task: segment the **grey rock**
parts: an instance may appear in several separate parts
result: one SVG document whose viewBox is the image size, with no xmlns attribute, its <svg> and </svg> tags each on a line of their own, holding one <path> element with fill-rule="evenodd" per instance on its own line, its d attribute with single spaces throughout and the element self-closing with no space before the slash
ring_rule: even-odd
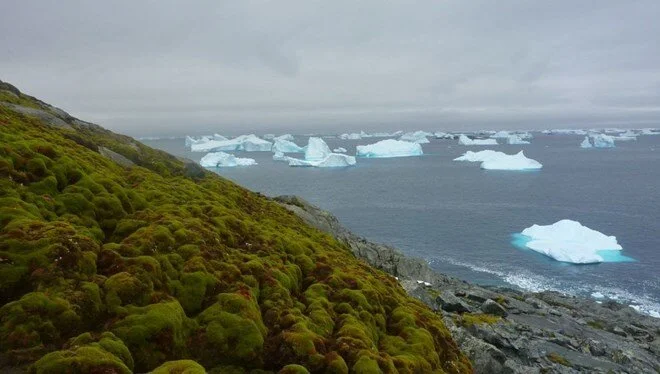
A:
<svg viewBox="0 0 660 374">
<path fill-rule="evenodd" d="M 481 306 L 481 309 L 484 313 L 491 314 L 503 317 L 506 317 L 508 314 L 505 308 L 495 301 L 491 299 L 487 299 Z"/>
<path fill-rule="evenodd" d="M 450 312 L 462 313 L 471 311 L 470 305 L 468 305 L 453 294 L 447 291 L 443 291 L 440 295 L 436 297 L 436 301 L 440 306 L 444 310 Z"/>
<path fill-rule="evenodd" d="M 98 152 L 102 155 L 112 160 L 118 164 L 124 167 L 132 167 L 136 164 L 124 156 L 105 147 L 101 146 L 98 148 Z"/>
</svg>

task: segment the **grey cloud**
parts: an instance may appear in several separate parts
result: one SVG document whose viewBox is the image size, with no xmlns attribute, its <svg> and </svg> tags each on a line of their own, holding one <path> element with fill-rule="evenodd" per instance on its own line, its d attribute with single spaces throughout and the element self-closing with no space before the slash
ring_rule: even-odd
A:
<svg viewBox="0 0 660 374">
<path fill-rule="evenodd" d="M 358 1 L 199 1 L 186 3 L 171 1 L 5 1 L 0 3 L 0 78 L 86 119 L 135 135 L 178 134 L 211 130 L 230 133 L 276 129 L 291 131 L 339 131 L 365 129 L 458 129 L 510 127 L 533 128 L 552 126 L 637 125 L 651 126 L 660 124 L 660 47 L 656 37 L 660 34 L 660 1 L 562 1 L 546 2 L 514 1 Z"/>
</svg>

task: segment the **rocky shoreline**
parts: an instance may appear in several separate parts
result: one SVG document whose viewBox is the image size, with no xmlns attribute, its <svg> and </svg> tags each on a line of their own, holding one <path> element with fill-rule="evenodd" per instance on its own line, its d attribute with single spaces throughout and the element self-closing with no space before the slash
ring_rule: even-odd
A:
<svg viewBox="0 0 660 374">
<path fill-rule="evenodd" d="M 442 315 L 455 340 L 472 361 L 476 373 L 655 373 L 660 372 L 660 320 L 639 313 L 630 307 L 611 301 L 599 303 L 593 300 L 551 292 L 534 293 L 505 288 L 477 286 L 433 271 L 424 260 L 407 257 L 396 248 L 371 242 L 349 231 L 330 213 L 322 210 L 295 196 L 281 196 L 274 199 L 311 225 L 330 234 L 350 247 L 355 256 L 397 278 L 406 291 Z"/>
</svg>

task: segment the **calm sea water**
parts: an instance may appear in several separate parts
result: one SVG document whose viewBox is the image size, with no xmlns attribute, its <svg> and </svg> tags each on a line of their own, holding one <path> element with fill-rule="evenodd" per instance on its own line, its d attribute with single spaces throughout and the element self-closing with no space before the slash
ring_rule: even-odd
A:
<svg viewBox="0 0 660 374">
<path fill-rule="evenodd" d="M 341 169 L 291 168 L 284 163 L 272 161 L 270 152 L 249 152 L 241 156 L 257 159 L 259 166 L 220 169 L 216 172 L 250 189 L 267 195 L 296 194 L 333 213 L 351 230 L 372 240 L 396 246 L 409 255 L 424 258 L 437 270 L 475 283 L 518 287 L 528 290 L 556 290 L 570 294 L 589 295 L 596 292 L 637 306 L 647 312 L 660 312 L 660 136 L 640 136 L 636 142 L 618 142 L 614 149 L 580 149 L 582 136 L 535 134 L 532 144 L 523 146 L 503 145 L 487 147 L 459 146 L 455 140 L 433 140 L 423 146 L 424 157 L 380 159 L 358 159 L 358 166 Z M 636 262 L 575 265 L 558 262 L 532 251 L 518 248 L 512 244 L 512 235 L 534 224 L 548 225 L 565 218 L 579 221 L 586 226 L 617 238 L 624 249 L 624 255 L 634 258 Z M 524 150 L 526 155 L 541 162 L 544 169 L 533 172 L 481 171 L 478 163 L 452 162 L 466 150 L 494 149 L 510 153 Z M 148 145 L 198 161 L 205 154 L 186 151 L 183 139 L 144 141 Z M 374 138 L 355 141 L 325 139 L 331 148 L 342 146 L 354 155 L 356 145 L 378 141 Z M 307 137 L 296 137 L 296 143 L 305 146 Z"/>
</svg>

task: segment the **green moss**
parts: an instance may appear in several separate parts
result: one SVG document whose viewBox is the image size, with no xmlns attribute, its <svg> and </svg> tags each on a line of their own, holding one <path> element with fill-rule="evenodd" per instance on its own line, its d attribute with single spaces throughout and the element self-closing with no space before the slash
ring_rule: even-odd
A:
<svg viewBox="0 0 660 374">
<path fill-rule="evenodd" d="M 597 320 L 593 320 L 587 321 L 587 325 L 595 329 L 603 330 L 605 327 L 605 325 L 604 321 L 596 319 Z"/>
<path fill-rule="evenodd" d="M 564 366 L 571 367 L 573 366 L 567 359 L 555 352 L 551 352 L 546 356 L 550 361 Z"/>
<path fill-rule="evenodd" d="M 130 304 L 138 306 L 143 306 L 149 301 L 152 290 L 151 284 L 141 281 L 134 276 L 126 272 L 120 272 L 109 277 L 105 282 L 103 286 L 105 290 L 105 298 L 106 304 L 110 310 L 114 310 L 121 306 Z"/>
<path fill-rule="evenodd" d="M 152 371 L 151 370 L 151 374 L 205 374 L 206 372 L 205 368 L 192 360 L 180 360 L 176 361 L 172 361 L 166 362 L 161 365 Z"/>
<path fill-rule="evenodd" d="M 289 364 L 282 368 L 278 373 L 279 374 L 309 374 L 309 371 L 303 366 L 295 364 Z"/>
<path fill-rule="evenodd" d="M 489 314 L 473 313 L 464 313 L 459 317 L 459 323 L 464 326 L 467 327 L 474 325 L 488 324 L 488 325 L 497 323 L 497 322 L 501 321 L 501 317 Z"/>
</svg>

